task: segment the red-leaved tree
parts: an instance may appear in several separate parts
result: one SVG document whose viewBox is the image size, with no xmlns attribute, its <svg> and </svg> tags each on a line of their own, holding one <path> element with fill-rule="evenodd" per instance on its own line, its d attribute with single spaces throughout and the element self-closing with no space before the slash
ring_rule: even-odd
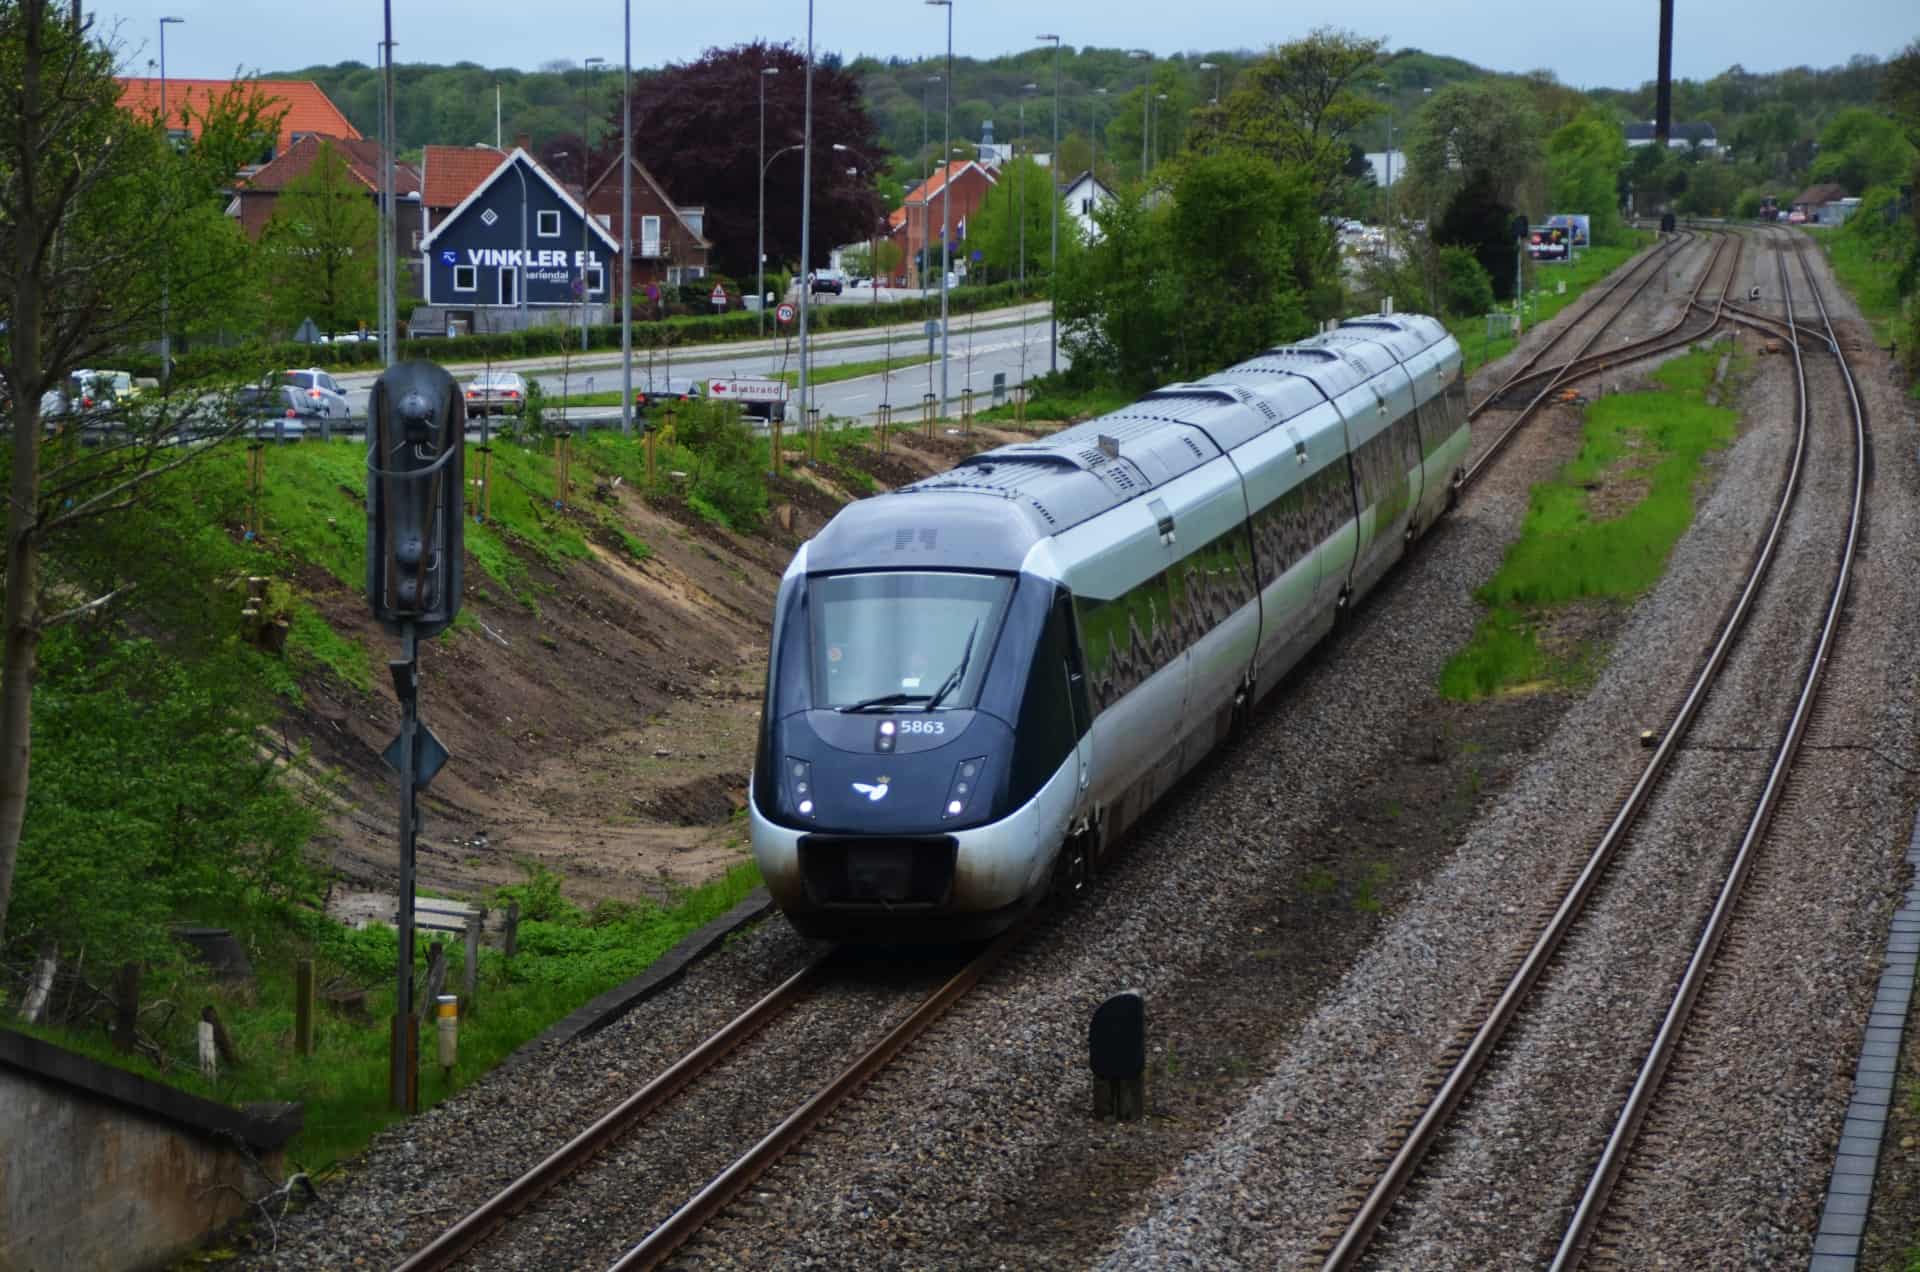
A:
<svg viewBox="0 0 1920 1272">
<path fill-rule="evenodd" d="M 708 52 L 691 64 L 671 66 L 635 84 L 633 102 L 634 152 L 679 205 L 705 207 L 704 235 L 713 243 L 715 268 L 744 277 L 753 271 L 758 221 L 761 68 L 776 67 L 778 74 L 765 77 L 765 146 L 768 157 L 803 140 L 805 60 L 792 46 L 757 42 Z M 874 184 L 886 161 L 875 125 L 865 110 L 857 77 L 817 58 L 814 66 L 811 254 L 813 266 L 824 265 L 833 246 L 867 241 L 884 212 Z M 800 255 L 802 151 L 796 150 L 773 159 L 766 172 L 765 239 L 769 264 L 798 261 Z M 621 121 L 616 107 L 605 161 L 617 160 Z"/>
</svg>

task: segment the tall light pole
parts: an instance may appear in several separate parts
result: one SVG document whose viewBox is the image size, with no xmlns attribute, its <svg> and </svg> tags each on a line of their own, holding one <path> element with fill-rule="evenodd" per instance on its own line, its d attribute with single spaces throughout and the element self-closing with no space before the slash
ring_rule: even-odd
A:
<svg viewBox="0 0 1920 1272">
<path fill-rule="evenodd" d="M 928 246 L 927 241 L 930 237 L 930 184 L 932 176 L 930 171 L 926 179 L 928 184 L 922 188 L 922 247 L 917 268 L 924 298 L 926 287 L 925 277 Z M 928 131 L 930 118 L 927 103 L 927 90 L 932 84 L 943 82 L 943 77 L 939 75 L 927 76 L 923 86 L 923 144 L 921 154 L 927 156 L 930 145 Z"/>
<path fill-rule="evenodd" d="M 631 435 L 632 429 L 631 261 L 632 216 L 631 207 L 632 136 L 631 0 L 624 0 L 624 23 L 622 189 L 622 217 L 619 237 L 622 276 L 621 295 L 622 317 L 622 365 L 623 369 L 622 420 L 623 435 Z"/>
<path fill-rule="evenodd" d="M 810 226 L 813 69 L 813 0 L 808 0 L 802 155 L 803 167 L 801 247 L 802 286 L 800 293 L 799 324 L 799 372 L 798 381 L 800 418 L 803 424 L 811 423 L 808 413 L 808 348 L 810 285 L 807 276 L 810 266 Z"/>
<path fill-rule="evenodd" d="M 1143 105 L 1142 168 L 1142 182 L 1146 179 L 1149 161 L 1148 148 L 1148 139 L 1150 135 L 1150 119 L 1152 88 L 1151 83 L 1151 66 L 1152 54 L 1145 50 L 1134 50 L 1128 56 L 1144 61 L 1142 91 Z"/>
<path fill-rule="evenodd" d="M 1090 172 L 1095 183 L 1099 181 L 1097 168 L 1099 131 L 1098 124 L 1098 112 L 1099 100 L 1108 95 L 1109 90 L 1103 87 L 1093 89 L 1091 119 L 1091 134 L 1092 154 Z M 1097 205 L 1097 188 L 1096 186 L 1095 202 Z"/>
<path fill-rule="evenodd" d="M 171 126 L 168 118 L 167 85 L 165 54 L 166 27 L 171 24 L 184 24 L 184 18 L 164 16 L 159 19 L 159 54 L 161 114 L 164 131 L 170 133 Z M 161 375 L 163 384 L 170 384 L 170 321 L 167 284 L 163 278 L 163 292 L 161 302 Z"/>
<path fill-rule="evenodd" d="M 581 349 L 584 353 L 588 348 L 588 274 L 589 232 L 587 222 L 591 215 L 587 208 L 587 193 L 590 180 L 590 81 L 593 67 L 606 64 L 603 57 L 589 57 L 583 60 L 583 113 L 581 202 L 582 218 L 582 245 L 579 271 L 581 294 Z M 603 295 L 605 279 L 603 270 Z"/>
<path fill-rule="evenodd" d="M 946 8 L 947 41 L 945 59 L 943 144 L 941 156 L 943 224 L 940 287 L 941 374 L 940 409 L 944 411 L 948 397 L 949 378 L 948 283 L 950 268 L 951 199 L 950 195 L 951 159 L 952 5 L 952 0 L 924 0 L 927 5 Z"/>
<path fill-rule="evenodd" d="M 1153 100 L 1161 102 L 1165 102 L 1169 100 L 1168 94 L 1164 93 L 1157 93 L 1153 95 Z M 1152 151 L 1150 147 L 1149 154 L 1151 158 Z M 1163 126 L 1164 124 L 1164 116 L 1163 118 Z"/>
<path fill-rule="evenodd" d="M 1052 142 L 1052 153 L 1050 157 L 1050 182 L 1054 188 L 1050 199 L 1051 215 L 1051 236 L 1049 282 L 1050 336 L 1050 372 L 1057 372 L 1057 317 L 1054 304 L 1057 285 L 1057 266 L 1059 230 L 1060 192 L 1058 186 L 1059 126 L 1060 52 L 1061 37 L 1057 34 L 1040 34 L 1036 39 L 1053 42 L 1054 100 Z"/>
<path fill-rule="evenodd" d="M 758 319 L 757 334 L 764 336 L 766 293 L 764 285 L 764 225 L 765 219 L 764 178 L 768 161 L 765 154 L 765 107 L 767 78 L 778 74 L 778 67 L 762 67 L 757 76 L 759 87 L 759 152 L 760 172 L 758 218 L 756 290 Z"/>
<path fill-rule="evenodd" d="M 1385 158 L 1385 188 L 1390 189 L 1392 184 L 1393 136 L 1391 86 L 1385 82 L 1376 82 L 1375 87 L 1389 95 L 1386 107 L 1387 113 L 1387 142 Z"/>
<path fill-rule="evenodd" d="M 1026 166 L 1018 168 L 1017 188 L 1019 251 L 1018 279 L 1021 285 L 1023 300 L 1026 277 L 1025 225 L 1026 219 L 1024 188 Z M 1024 137 L 1024 108 L 1028 96 L 1038 91 L 1037 84 L 1029 83 L 1022 86 L 1022 94 L 1019 100 L 1019 122 L 1020 132 L 1014 147 L 1016 159 L 1018 139 Z M 1031 147 L 1028 158 L 1031 166 Z M 1023 361 L 1025 352 L 1023 343 Z"/>
<path fill-rule="evenodd" d="M 1209 61 L 1203 61 L 1198 64 L 1198 69 L 1202 71 L 1212 70 L 1215 74 L 1215 83 L 1212 104 L 1218 106 L 1220 99 L 1220 67 L 1216 64 Z"/>
<path fill-rule="evenodd" d="M 399 360 L 397 314 L 397 222 L 395 158 L 397 139 L 391 0 L 383 4 L 384 34 L 382 65 L 382 151 L 381 164 L 383 217 L 383 236 L 389 245 L 384 257 L 380 322 L 384 340 L 383 365 L 389 367 Z"/>
</svg>

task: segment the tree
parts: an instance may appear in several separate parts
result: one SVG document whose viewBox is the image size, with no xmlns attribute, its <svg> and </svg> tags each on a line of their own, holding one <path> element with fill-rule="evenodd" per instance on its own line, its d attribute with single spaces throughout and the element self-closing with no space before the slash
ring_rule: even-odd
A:
<svg viewBox="0 0 1920 1272">
<path fill-rule="evenodd" d="M 1550 212 L 1584 213 L 1590 216 L 1590 231 L 1594 244 L 1612 244 L 1621 240 L 1622 224 L 1618 209 L 1617 181 L 1628 156 L 1622 131 L 1607 113 L 1596 109 L 1585 113 L 1551 134 L 1546 144 Z"/>
<path fill-rule="evenodd" d="M 310 167 L 285 185 L 262 236 L 260 251 L 274 325 L 287 332 L 310 316 L 327 332 L 342 332 L 376 316 L 379 218 L 366 185 L 356 177 L 343 155 L 323 140 Z"/>
<path fill-rule="evenodd" d="M 1495 295 L 1502 300 L 1514 296 L 1515 242 L 1511 234 L 1513 209 L 1501 199 L 1491 172 L 1476 169 L 1471 179 L 1454 194 L 1439 222 L 1433 227 L 1432 238 L 1437 245 L 1468 249 L 1489 275 Z"/>
<path fill-rule="evenodd" d="M 1515 207 L 1538 202 L 1545 192 L 1541 188 L 1542 125 L 1526 88 L 1513 80 L 1487 80 L 1451 85 L 1436 92 L 1414 121 L 1407 138 L 1409 178 L 1439 201 L 1448 201 L 1467 184 L 1489 188 L 1499 202 Z"/>
<path fill-rule="evenodd" d="M 1012 278 L 1021 272 L 1021 222 L 1025 222 L 1024 240 L 1026 272 L 1029 276 L 1046 274 L 1049 268 L 1053 203 L 1058 197 L 1053 184 L 1053 173 L 1024 154 L 1002 169 L 998 183 L 968 222 L 968 248 L 982 251 L 984 261 L 996 278 Z M 1062 255 L 1077 246 L 1077 221 L 1063 214 L 1060 221 Z"/>
<path fill-rule="evenodd" d="M 716 267 L 744 276 L 754 272 L 759 203 L 758 102 L 765 86 L 767 156 L 803 141 L 805 58 L 791 46 L 756 42 L 710 51 L 692 63 L 671 66 L 636 83 L 632 96 L 634 152 L 643 164 L 669 184 L 671 197 L 683 205 L 705 207 L 704 234 L 714 245 Z M 849 72 L 816 64 L 813 74 L 813 168 L 809 267 L 825 265 L 834 246 L 867 239 L 883 214 L 874 179 L 886 164 L 873 121 L 862 104 L 860 81 Z M 772 160 L 766 176 L 766 249 L 770 261 L 799 259 L 803 163 L 798 151 Z M 617 158 L 619 128 L 613 128 L 610 148 L 596 169 Z M 780 73 L 762 77 L 767 66 Z"/>
<path fill-rule="evenodd" d="M 1815 181 L 1840 183 L 1851 194 L 1860 195 L 1871 186 L 1896 184 L 1911 177 L 1916 150 L 1902 134 L 1900 126 L 1876 110 L 1858 107 L 1841 111 L 1822 132 L 1818 157 L 1811 173 Z"/>
<path fill-rule="evenodd" d="M 1205 144 L 1209 150 L 1224 145 L 1266 155 L 1277 164 L 1299 166 L 1322 182 L 1331 182 L 1346 161 L 1348 136 L 1385 109 L 1355 86 L 1376 72 L 1385 41 L 1322 27 L 1305 38 L 1274 47 L 1239 77 L 1222 105 L 1221 132 Z"/>
<path fill-rule="evenodd" d="M 31 749 L 31 718 L 39 644 L 46 630 L 72 617 L 105 608 L 118 590 L 74 605 L 43 576 L 42 552 L 51 537 L 80 522 L 126 509 L 152 477 L 190 462 L 205 451 L 164 446 L 179 423 L 165 402 L 147 418 L 122 415 L 112 444 L 82 449 L 70 429 L 48 435 L 42 427 L 41 395 L 63 389 L 71 372 L 157 333 L 165 297 L 177 313 L 224 313 L 245 290 L 246 240 L 211 192 L 230 183 L 234 172 L 218 171 L 219 138 L 241 137 L 267 116 L 258 93 L 238 98 L 238 111 L 221 112 L 213 144 L 176 154 L 158 120 L 137 120 L 118 108 L 113 52 L 50 0 L 0 0 L 0 300 L 10 321 L 0 373 L 12 395 L 0 671 L 0 942 L 27 808 Z"/>
</svg>

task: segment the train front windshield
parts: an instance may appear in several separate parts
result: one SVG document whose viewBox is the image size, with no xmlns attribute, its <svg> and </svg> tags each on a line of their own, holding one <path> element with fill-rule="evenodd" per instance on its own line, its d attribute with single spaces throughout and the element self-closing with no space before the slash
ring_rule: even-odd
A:
<svg viewBox="0 0 1920 1272">
<path fill-rule="evenodd" d="M 1009 576 L 947 572 L 885 572 L 821 576 L 810 579 L 813 703 L 837 710 L 923 710 L 972 707 L 1014 582 Z"/>
</svg>

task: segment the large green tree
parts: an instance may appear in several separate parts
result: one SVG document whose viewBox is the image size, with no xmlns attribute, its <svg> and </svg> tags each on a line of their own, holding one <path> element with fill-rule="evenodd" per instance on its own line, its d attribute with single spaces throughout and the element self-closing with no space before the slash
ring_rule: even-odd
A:
<svg viewBox="0 0 1920 1272">
<path fill-rule="evenodd" d="M 326 333 L 340 332 L 376 318 L 379 219 L 367 186 L 355 176 L 346 158 L 332 145 L 322 141 L 311 166 L 285 186 L 262 236 L 259 253 L 273 326 L 288 333 L 310 316 Z"/>
<path fill-rule="evenodd" d="M 1312 180 L 1300 168 L 1284 168 L 1261 156 L 1232 152 L 1188 158 L 1176 166 L 1169 199 L 1151 203 L 1132 190 L 1096 215 L 1101 235 L 1064 268 L 1057 299 L 1063 341 L 1072 353 L 1074 374 L 1143 389 L 1171 380 L 1199 377 L 1312 330 L 1317 290 L 1322 288 L 1325 228 L 1318 217 Z"/>
<path fill-rule="evenodd" d="M 1347 138 L 1386 108 L 1366 91 L 1378 71 L 1384 41 L 1322 27 L 1304 38 L 1274 47 L 1238 77 L 1216 116 L 1217 132 L 1203 143 L 1204 148 L 1230 147 L 1263 154 L 1279 164 L 1299 167 L 1324 184 L 1334 183 L 1347 161 Z"/>
<path fill-rule="evenodd" d="M 1493 79 L 1451 85 L 1433 94 L 1408 131 L 1407 144 L 1410 180 L 1443 203 L 1468 184 L 1483 183 L 1491 187 L 1500 202 L 1534 211 L 1544 195 L 1542 172 L 1544 127 L 1527 88 L 1513 80 Z"/>
<path fill-rule="evenodd" d="M 1916 152 L 1898 124 L 1881 111 L 1860 107 L 1840 111 L 1821 133 L 1819 153 L 1812 170 L 1813 180 L 1840 183 L 1851 195 L 1860 195 L 1872 186 L 1896 184 L 1911 178 Z"/>
<path fill-rule="evenodd" d="M 1606 112 L 1593 108 L 1555 131 L 1547 140 L 1546 151 L 1550 208 L 1551 213 L 1583 213 L 1589 216 L 1592 239 L 1597 244 L 1612 244 L 1621 241 L 1623 227 L 1618 207 L 1618 179 L 1628 157 L 1621 126 Z"/>
<path fill-rule="evenodd" d="M 1020 274 L 1023 220 L 1026 276 L 1045 276 L 1050 266 L 1051 232 L 1055 194 L 1052 173 L 1024 155 L 1006 166 L 984 204 L 968 219 L 968 249 L 981 251 L 995 281 L 1010 278 Z M 1062 254 L 1077 249 L 1077 221 L 1063 213 L 1060 218 Z"/>
<path fill-rule="evenodd" d="M 162 312 L 228 313 L 246 290 L 246 242 L 216 195 L 234 176 L 215 155 L 218 140 L 244 134 L 266 118 L 258 94 L 244 97 L 244 119 L 223 120 L 208 147 L 177 152 L 157 120 L 137 120 L 119 108 L 114 51 L 75 23 L 69 7 L 44 0 L 0 0 L 0 298 L 8 323 L 0 374 L 11 396 L 5 553 L 4 646 L 0 653 L 0 942 L 27 808 L 31 750 L 31 717 L 39 644 L 45 631 L 69 617 L 103 609 L 119 590 L 82 598 L 44 578 L 42 556 L 51 537 L 83 520 L 127 508 L 151 477 L 191 461 L 201 450 L 168 446 L 180 424 L 163 399 L 157 409 L 120 415 L 108 445 L 81 448 L 68 430 L 49 436 L 42 426 L 41 401 L 80 367 L 111 365 L 111 355 L 157 336 Z"/>
</svg>

